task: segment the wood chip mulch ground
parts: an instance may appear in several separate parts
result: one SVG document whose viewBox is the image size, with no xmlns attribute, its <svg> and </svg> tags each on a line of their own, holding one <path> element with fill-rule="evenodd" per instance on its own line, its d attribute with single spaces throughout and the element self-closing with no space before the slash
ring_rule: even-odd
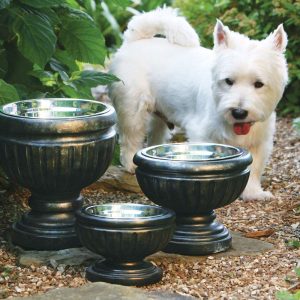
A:
<svg viewBox="0 0 300 300">
<path fill-rule="evenodd" d="M 235 201 L 230 205 L 217 211 L 218 218 L 231 230 L 240 232 L 246 236 L 263 240 L 274 244 L 274 249 L 255 256 L 221 257 L 209 256 L 197 263 L 180 263 L 174 259 L 161 261 L 158 259 L 155 263 L 163 268 L 164 276 L 160 283 L 145 288 L 149 290 L 175 292 L 180 294 L 189 295 L 202 299 L 275 299 L 276 292 L 286 290 L 293 292 L 300 289 L 300 281 L 293 269 L 300 267 L 300 178 L 300 141 L 299 136 L 292 128 L 292 123 L 290 119 L 280 119 L 277 123 L 277 129 L 274 149 L 271 160 L 265 173 L 263 186 L 274 194 L 275 198 L 269 201 Z M 5 239 L 5 232 L 27 207 L 26 200 L 29 191 L 21 188 L 17 188 L 12 191 L 2 191 L 0 198 L 0 299 L 16 296 L 23 296 L 43 293 L 51 289 L 59 287 L 75 287 L 85 284 L 84 273 L 84 266 L 74 267 L 68 266 L 63 268 L 47 266 L 35 267 L 24 267 L 18 266 L 16 252 Z M 83 193 L 87 203 L 114 202 L 147 202 L 146 198 L 141 195 L 117 192 L 110 192 L 86 188 Z"/>
</svg>

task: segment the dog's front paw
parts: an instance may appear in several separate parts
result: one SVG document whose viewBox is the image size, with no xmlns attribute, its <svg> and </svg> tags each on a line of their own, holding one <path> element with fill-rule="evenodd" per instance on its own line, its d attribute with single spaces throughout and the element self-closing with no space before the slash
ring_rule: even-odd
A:
<svg viewBox="0 0 300 300">
<path fill-rule="evenodd" d="M 121 163 L 127 173 L 134 174 L 135 174 L 135 172 L 136 166 L 134 164 L 130 164 L 124 165 L 121 160 Z"/>
<path fill-rule="evenodd" d="M 136 167 L 132 161 L 132 158 L 131 160 L 127 159 L 124 159 L 121 155 L 120 160 L 121 164 L 124 168 L 124 169 L 127 173 L 134 174 L 135 174 L 135 171 Z"/>
<path fill-rule="evenodd" d="M 268 191 L 264 191 L 261 189 L 256 189 L 258 190 L 252 189 L 247 189 L 242 193 L 241 197 L 242 199 L 247 201 L 250 200 L 270 200 L 274 198 L 273 194 L 272 193 Z"/>
</svg>

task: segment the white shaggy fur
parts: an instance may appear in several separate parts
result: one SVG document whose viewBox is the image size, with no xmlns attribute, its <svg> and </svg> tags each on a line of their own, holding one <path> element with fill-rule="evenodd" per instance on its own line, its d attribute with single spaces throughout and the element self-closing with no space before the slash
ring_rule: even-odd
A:
<svg viewBox="0 0 300 300">
<path fill-rule="evenodd" d="M 243 199 L 268 199 L 272 197 L 272 193 L 262 190 L 260 182 L 261 176 L 272 149 L 275 126 L 275 108 L 282 96 L 288 78 L 286 61 L 283 54 L 287 43 L 287 37 L 282 25 L 262 41 L 251 40 L 247 37 L 232 31 L 217 20 L 214 32 L 214 46 L 212 50 L 201 47 L 197 35 L 190 25 L 171 8 L 157 10 L 134 17 L 129 23 L 124 42 L 112 61 L 111 72 L 117 75 L 123 82 L 114 83 L 110 89 L 110 95 L 118 114 L 121 149 L 121 162 L 129 172 L 134 172 L 134 165 L 132 159 L 137 150 L 143 147 L 143 141 L 148 133 L 148 145 L 165 143 L 169 136 L 166 120 L 184 129 L 189 142 L 215 142 L 240 146 L 248 149 L 253 155 L 250 178 L 246 188 L 242 195 Z M 236 123 L 251 125 L 250 131 L 239 135 L 234 130 Z M 242 109 L 248 113 L 244 119 L 237 119 L 233 115 L 233 109 Z M 164 34 L 166 38 L 154 38 L 154 34 Z M 165 118 L 158 117 L 155 112 Z"/>
</svg>

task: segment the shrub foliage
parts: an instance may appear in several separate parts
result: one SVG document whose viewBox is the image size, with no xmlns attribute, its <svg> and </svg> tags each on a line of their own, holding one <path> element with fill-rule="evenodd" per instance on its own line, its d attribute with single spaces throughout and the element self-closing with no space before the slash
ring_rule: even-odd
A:
<svg viewBox="0 0 300 300">
<path fill-rule="evenodd" d="M 104 38 L 95 20 L 87 13 L 82 1 L 70 0 L 1 0 L 0 5 L 0 104 L 26 98 L 55 97 L 73 97 L 92 98 L 90 88 L 99 84 L 108 84 L 114 81 L 118 80 L 115 76 L 92 70 L 83 70 L 82 63 L 103 64 L 107 53 Z M 115 5 L 127 4 L 128 0 L 114 0 Z"/>
<path fill-rule="evenodd" d="M 203 46 L 212 47 L 212 33 L 217 18 L 233 30 L 245 34 L 254 39 L 263 39 L 271 32 L 276 29 L 279 24 L 283 23 L 285 30 L 289 36 L 289 41 L 286 53 L 289 69 L 289 75 L 290 81 L 285 92 L 284 96 L 279 105 L 279 110 L 281 114 L 285 114 L 300 115 L 300 86 L 299 82 L 300 78 L 300 41 L 298 32 L 300 24 L 300 2 L 296 0 L 246 0 L 242 1 L 224 0 L 175 0 L 173 6 L 180 8 L 181 12 L 191 23 L 197 31 L 201 39 Z"/>
</svg>

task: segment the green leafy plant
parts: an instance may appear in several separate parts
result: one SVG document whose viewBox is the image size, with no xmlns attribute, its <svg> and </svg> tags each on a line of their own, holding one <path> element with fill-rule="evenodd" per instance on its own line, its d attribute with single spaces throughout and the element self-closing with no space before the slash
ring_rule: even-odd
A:
<svg viewBox="0 0 300 300">
<path fill-rule="evenodd" d="M 10 266 L 4 265 L 6 266 L 1 266 L 0 269 L 0 275 L 3 277 L 9 276 L 12 272 L 13 270 Z"/>
<path fill-rule="evenodd" d="M 289 240 L 286 242 L 286 246 L 289 248 L 300 248 L 300 240 L 296 239 L 292 239 L 294 240 Z"/>
<path fill-rule="evenodd" d="M 281 300 L 300 300 L 300 291 L 299 291 L 294 294 L 289 293 L 291 292 L 285 291 L 280 291 L 276 293 L 276 299 Z"/>
<path fill-rule="evenodd" d="M 299 267 L 294 269 L 295 273 L 297 277 L 296 281 L 295 281 L 293 286 L 288 290 L 284 291 L 280 291 L 276 293 L 276 299 L 281 300 L 300 300 L 300 292 L 299 288 L 300 284 L 299 279 L 300 281 L 300 269 Z M 294 290 L 294 292 L 291 292 L 291 290 Z"/>
<path fill-rule="evenodd" d="M 85 9 L 93 18 L 98 25 L 106 40 L 106 44 L 109 48 L 114 50 L 120 46 L 122 42 L 122 34 L 126 28 L 129 20 L 132 16 L 141 12 L 146 12 L 156 8 L 165 5 L 171 5 L 172 0 L 138 0 L 140 1 L 132 0 L 117 0 L 113 1 L 105 0 L 100 1 L 92 0 L 84 0 L 80 2 Z"/>
<path fill-rule="evenodd" d="M 91 98 L 91 88 L 101 84 L 105 85 L 118 80 L 114 75 L 92 70 L 84 70 L 83 63 L 103 65 L 107 54 L 107 50 L 104 38 L 95 20 L 87 12 L 81 1 L 71 0 L 1 0 L 0 5 L 0 104 L 26 98 L 55 97 L 70 97 Z M 113 0 L 117 4 L 126 4 L 129 0 Z"/>
<path fill-rule="evenodd" d="M 300 112 L 300 89 L 299 85 L 300 73 L 300 41 L 298 31 L 300 23 L 300 2 L 294 0 L 290 1 L 280 0 L 247 0 L 243 1 L 221 0 L 175 0 L 173 6 L 179 7 L 183 15 L 187 17 L 198 33 L 201 38 L 202 45 L 206 47 L 211 47 L 213 43 L 212 36 L 213 29 L 217 18 L 223 22 L 233 30 L 243 33 L 254 39 L 260 39 L 264 38 L 280 24 L 283 23 L 289 38 L 289 41 L 286 53 L 289 69 L 289 74 L 290 80 L 283 97 L 278 106 L 278 111 L 283 115 L 288 115 L 299 116 Z"/>
</svg>

